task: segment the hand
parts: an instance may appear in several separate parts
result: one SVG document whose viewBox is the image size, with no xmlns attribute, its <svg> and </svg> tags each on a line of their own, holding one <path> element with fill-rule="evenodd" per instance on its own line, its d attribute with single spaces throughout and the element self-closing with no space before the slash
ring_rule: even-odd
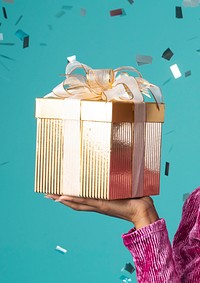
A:
<svg viewBox="0 0 200 283">
<path fill-rule="evenodd" d="M 153 200 L 149 197 L 145 197 L 134 199 L 112 200 L 108 200 L 94 199 L 78 197 L 62 195 L 63 196 L 47 194 L 45 197 L 50 198 L 67 206 L 75 210 L 80 211 L 88 211 L 95 212 L 115 217 L 123 219 L 132 222 L 135 226 L 136 229 L 138 229 L 148 225 L 158 220 L 159 218 L 153 203 Z"/>
</svg>

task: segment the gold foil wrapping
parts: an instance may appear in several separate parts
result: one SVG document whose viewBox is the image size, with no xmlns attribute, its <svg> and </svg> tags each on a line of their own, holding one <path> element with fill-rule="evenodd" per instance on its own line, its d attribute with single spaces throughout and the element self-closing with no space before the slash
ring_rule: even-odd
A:
<svg viewBox="0 0 200 283">
<path fill-rule="evenodd" d="M 35 184 L 35 191 L 40 193 L 63 194 L 102 199 L 114 199 L 138 197 L 145 195 L 150 195 L 159 194 L 160 172 L 161 128 L 164 120 L 164 106 L 162 103 L 159 110 L 155 103 L 144 103 L 142 109 L 141 120 L 139 115 L 135 116 L 136 110 L 136 106 L 132 103 L 118 102 L 86 101 L 82 101 L 70 99 L 36 99 L 37 134 L 36 155 Z"/>
</svg>

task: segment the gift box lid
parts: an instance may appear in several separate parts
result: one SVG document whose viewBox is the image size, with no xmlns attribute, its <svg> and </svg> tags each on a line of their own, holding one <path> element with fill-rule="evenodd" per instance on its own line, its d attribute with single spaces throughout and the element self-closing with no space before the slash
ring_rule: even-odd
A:
<svg viewBox="0 0 200 283">
<path fill-rule="evenodd" d="M 127 102 L 115 101 L 111 102 L 99 101 L 93 101 L 73 99 L 65 98 L 66 99 L 46 98 L 36 98 L 36 110 L 35 117 L 39 118 L 60 119 L 96 121 L 117 123 L 122 122 L 134 122 L 134 111 L 135 103 L 131 102 Z M 148 102 L 143 104 L 145 104 L 146 111 L 146 115 L 145 122 L 164 122 L 164 104 L 159 104 L 159 106 L 155 103 Z"/>
</svg>

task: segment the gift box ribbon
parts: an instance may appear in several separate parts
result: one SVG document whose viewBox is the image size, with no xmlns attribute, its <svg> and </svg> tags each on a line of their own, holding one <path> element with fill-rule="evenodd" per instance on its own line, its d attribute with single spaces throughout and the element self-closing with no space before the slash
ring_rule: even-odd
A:
<svg viewBox="0 0 200 283">
<path fill-rule="evenodd" d="M 135 102 L 144 102 L 144 96 L 153 97 L 157 104 L 158 105 L 163 102 L 162 94 L 160 88 L 154 84 L 150 83 L 142 77 L 139 71 L 133 67 L 127 66 L 120 67 L 114 70 L 110 69 L 99 69 L 95 70 L 88 66 L 77 61 L 76 60 L 75 56 L 69 57 L 70 58 L 65 71 L 66 79 L 61 83 L 54 88 L 51 93 L 45 96 L 45 98 L 51 97 L 60 98 L 68 98 L 89 100 L 93 100 Z M 83 69 L 85 73 L 85 76 L 80 74 L 74 74 L 73 72 L 78 69 Z M 130 76 L 126 71 L 137 73 L 139 77 Z"/>
</svg>

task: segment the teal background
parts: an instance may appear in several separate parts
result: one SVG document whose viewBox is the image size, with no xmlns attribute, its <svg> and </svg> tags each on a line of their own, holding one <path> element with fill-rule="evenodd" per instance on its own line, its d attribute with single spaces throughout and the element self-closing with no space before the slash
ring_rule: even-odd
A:
<svg viewBox="0 0 200 283">
<path fill-rule="evenodd" d="M 166 105 L 166 113 L 163 133 L 161 175 L 161 194 L 154 199 L 160 216 L 166 219 L 170 237 L 172 239 L 180 220 L 184 194 L 190 192 L 199 185 L 200 139 L 199 89 L 200 85 L 200 57 L 197 51 L 200 47 L 199 31 L 200 27 L 200 8 L 183 8 L 183 19 L 176 19 L 175 14 L 175 6 L 182 6 L 182 1 L 138 0 L 132 5 L 126 0 L 78 0 L 74 1 L 48 0 L 37 1 L 27 0 L 16 1 L 12 4 L 1 0 L 0 21 L 0 31 L 4 36 L 3 42 L 13 42 L 14 46 L 0 45 L 0 54 L 12 58 L 7 59 L 0 56 L 0 188 L 1 195 L 0 212 L 0 283 L 77 282 L 111 283 L 120 282 L 121 270 L 126 262 L 132 262 L 131 256 L 122 243 L 121 234 L 133 227 L 128 222 L 96 214 L 73 211 L 48 199 L 44 199 L 43 195 L 34 193 L 34 173 L 36 122 L 34 118 L 35 98 L 43 96 L 64 79 L 58 75 L 64 73 L 67 57 L 75 54 L 78 60 L 94 68 L 114 68 L 125 65 L 135 66 L 142 74 L 144 78 L 161 87 Z M 18 28 L 30 35 L 30 44 L 28 48 L 22 49 L 22 42 L 14 35 Z M 153 56 L 153 64 L 138 66 L 135 59 L 137 54 Z M 177 63 L 183 76 L 175 80 L 169 67 Z M 110 17 L 109 10 L 123 8 L 127 15 Z M 162 53 L 169 47 L 175 55 L 168 61 L 162 58 Z M 64 255 L 54 250 L 58 244 L 69 252 Z M 165 162 L 170 162 L 169 176 L 164 176 Z M 3 18 L 2 6 L 6 8 L 8 19 Z M 71 10 L 62 9 L 63 4 L 73 6 Z M 86 16 L 80 16 L 80 8 L 86 9 Z M 132 282 L 136 282 L 135 273 L 127 275 L 132 278 Z M 191 69 L 191 76 L 185 78 L 184 73 Z M 56 16 L 61 10 L 66 12 L 60 17 Z M 16 26 L 15 23 L 22 14 L 23 18 Z"/>
</svg>

